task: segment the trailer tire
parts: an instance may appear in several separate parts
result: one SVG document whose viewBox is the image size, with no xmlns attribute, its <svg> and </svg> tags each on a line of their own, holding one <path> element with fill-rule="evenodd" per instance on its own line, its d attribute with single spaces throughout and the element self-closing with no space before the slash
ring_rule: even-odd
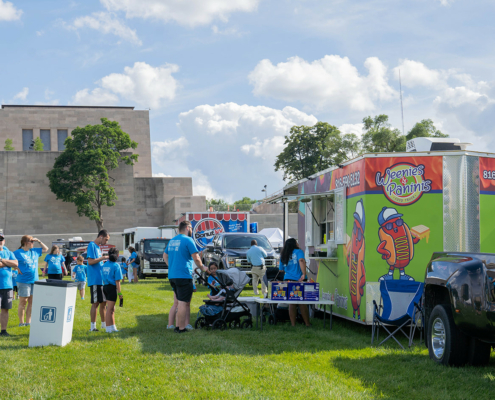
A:
<svg viewBox="0 0 495 400">
<path fill-rule="evenodd" d="M 468 363 L 474 366 L 481 366 L 489 364 L 490 358 L 491 348 L 491 344 L 486 343 L 479 340 L 470 336 L 468 346 L 468 352 L 467 359 Z"/>
<path fill-rule="evenodd" d="M 452 314 L 451 305 L 439 304 L 433 308 L 428 321 L 428 345 L 429 355 L 432 360 L 440 364 L 454 366 L 461 366 L 467 363 L 467 336 L 459 330 L 455 324 Z"/>
</svg>

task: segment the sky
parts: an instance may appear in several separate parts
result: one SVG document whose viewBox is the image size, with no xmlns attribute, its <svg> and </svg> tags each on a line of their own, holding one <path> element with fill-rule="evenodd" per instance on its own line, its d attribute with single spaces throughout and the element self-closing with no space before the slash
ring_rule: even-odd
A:
<svg viewBox="0 0 495 400">
<path fill-rule="evenodd" d="M 274 172 L 275 157 L 284 149 L 284 137 L 293 125 L 310 125 L 323 121 L 339 127 L 343 133 L 362 133 L 362 118 L 387 113 L 393 126 L 402 129 L 399 83 L 399 70 L 402 82 L 405 133 L 423 119 L 430 118 L 443 133 L 474 144 L 469 149 L 495 152 L 495 82 L 492 71 L 495 64 L 494 23 L 495 2 L 485 0 L 275 0 L 12 0 L 0 0 L 0 99 L 3 104 L 102 105 L 134 106 L 138 109 L 150 109 L 153 176 L 192 176 L 194 194 L 233 201 L 246 196 L 257 199 L 264 197 L 263 186 L 270 194 L 283 188 L 282 171 Z"/>
</svg>

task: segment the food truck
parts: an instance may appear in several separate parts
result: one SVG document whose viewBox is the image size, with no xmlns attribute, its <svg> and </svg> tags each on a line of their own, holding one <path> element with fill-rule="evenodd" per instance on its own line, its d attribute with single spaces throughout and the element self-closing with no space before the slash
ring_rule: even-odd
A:
<svg viewBox="0 0 495 400">
<path fill-rule="evenodd" d="M 204 249 L 208 243 L 210 243 L 215 235 L 226 232 L 249 232 L 250 224 L 250 212 L 187 212 L 182 214 L 177 223 L 178 224 L 183 221 L 190 221 L 193 229 L 193 238 L 199 250 Z"/>
<path fill-rule="evenodd" d="M 306 256 L 308 277 L 320 283 L 322 298 L 335 301 L 334 314 L 365 324 L 371 324 L 373 317 L 373 300 L 380 301 L 380 280 L 424 281 L 426 267 L 434 252 L 446 251 L 495 253 L 495 154 L 467 151 L 468 143 L 462 143 L 457 139 L 417 138 L 407 142 L 407 152 L 366 154 L 287 186 L 269 201 L 284 203 L 284 221 L 288 214 L 288 202 L 298 202 L 298 226 L 299 244 Z"/>
</svg>

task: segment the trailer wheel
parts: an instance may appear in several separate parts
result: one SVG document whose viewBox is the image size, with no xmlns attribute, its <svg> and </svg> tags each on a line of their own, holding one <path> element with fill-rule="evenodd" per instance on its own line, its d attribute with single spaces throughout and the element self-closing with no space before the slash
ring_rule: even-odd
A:
<svg viewBox="0 0 495 400">
<path fill-rule="evenodd" d="M 467 338 L 457 327 L 454 322 L 450 305 L 441 304 L 435 306 L 429 318 L 428 329 L 428 347 L 430 358 L 439 364 L 455 366 L 463 366 L 467 361 L 467 354 L 466 350 Z"/>
<path fill-rule="evenodd" d="M 221 319 L 218 319 L 214 321 L 213 325 L 213 329 L 216 330 L 220 330 L 222 331 L 226 329 L 227 325 L 225 321 Z"/>
<path fill-rule="evenodd" d="M 468 363 L 474 366 L 481 366 L 489 364 L 491 349 L 491 345 L 480 341 L 473 337 L 469 337 L 468 354 Z"/>
</svg>

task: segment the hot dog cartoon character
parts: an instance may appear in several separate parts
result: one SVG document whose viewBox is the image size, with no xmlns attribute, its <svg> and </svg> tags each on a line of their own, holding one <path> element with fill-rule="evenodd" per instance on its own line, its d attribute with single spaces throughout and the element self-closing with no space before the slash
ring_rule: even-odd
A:
<svg viewBox="0 0 495 400">
<path fill-rule="evenodd" d="M 414 245 L 418 243 L 420 239 L 414 236 L 411 232 L 409 227 L 402 218 L 403 214 L 399 214 L 395 208 L 383 207 L 378 217 L 378 221 L 380 226 L 378 234 L 379 234 L 380 242 L 377 249 L 378 253 L 382 255 L 382 259 L 386 260 L 389 266 L 389 273 L 384 275 L 378 280 L 390 280 L 394 279 L 393 275 L 395 269 L 399 269 L 400 273 L 400 280 L 404 280 L 413 281 L 414 279 L 410 276 L 405 274 L 404 268 L 407 267 L 414 256 Z"/>
<path fill-rule="evenodd" d="M 360 320 L 360 309 L 361 299 L 364 294 L 364 287 L 366 282 L 364 261 L 365 249 L 365 240 L 364 236 L 365 224 L 365 215 L 362 198 L 357 202 L 354 214 L 354 222 L 351 240 L 347 248 L 347 262 L 349 269 L 349 284 L 350 296 L 353 309 L 353 318 L 356 318 L 356 312 L 357 314 L 357 319 Z"/>
</svg>

